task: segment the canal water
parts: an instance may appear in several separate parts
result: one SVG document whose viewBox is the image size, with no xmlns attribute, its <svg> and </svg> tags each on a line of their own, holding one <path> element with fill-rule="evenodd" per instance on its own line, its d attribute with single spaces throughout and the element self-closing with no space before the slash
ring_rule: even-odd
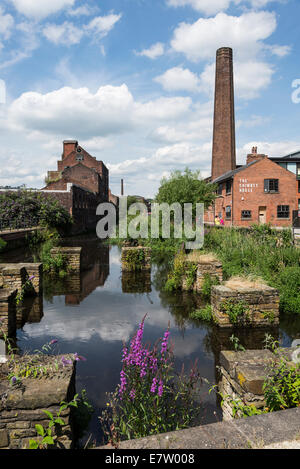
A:
<svg viewBox="0 0 300 469">
<path fill-rule="evenodd" d="M 234 348 L 230 339 L 232 332 L 221 331 L 214 326 L 189 319 L 189 313 L 202 304 L 200 296 L 189 293 L 182 294 L 166 293 L 163 288 L 166 279 L 168 259 L 153 264 L 151 274 L 147 275 L 122 274 L 120 259 L 122 251 L 116 246 L 107 246 L 91 235 L 63 241 L 65 245 L 82 246 L 83 250 L 81 274 L 69 276 L 64 279 L 55 279 L 45 276 L 43 298 L 28 301 L 27 312 L 17 331 L 16 345 L 21 354 L 34 352 L 53 339 L 57 340 L 57 353 L 64 354 L 76 352 L 86 358 L 86 361 L 78 362 L 76 376 L 76 391 L 80 394 L 83 389 L 94 409 L 94 413 L 81 444 L 88 440 L 101 445 L 102 435 L 99 418 L 106 405 L 108 392 L 114 391 L 119 382 L 122 348 L 124 342 L 128 342 L 137 330 L 139 324 L 145 315 L 144 342 L 156 343 L 169 326 L 178 370 L 184 365 L 187 370 L 197 361 L 202 377 L 206 378 L 210 384 L 203 384 L 199 399 L 203 405 L 203 412 L 200 424 L 205 424 L 221 420 L 222 415 L 218 399 L 214 393 L 209 393 L 210 387 L 216 383 L 220 350 Z M 300 329 L 300 321 L 285 320 L 278 329 L 238 331 L 233 333 L 240 339 L 241 344 L 248 348 L 263 348 L 264 333 L 269 333 L 284 346 L 290 346 L 293 339 L 299 337 Z M 19 262 L 32 260 L 30 253 L 21 250 L 1 255 L 1 262 Z"/>
</svg>

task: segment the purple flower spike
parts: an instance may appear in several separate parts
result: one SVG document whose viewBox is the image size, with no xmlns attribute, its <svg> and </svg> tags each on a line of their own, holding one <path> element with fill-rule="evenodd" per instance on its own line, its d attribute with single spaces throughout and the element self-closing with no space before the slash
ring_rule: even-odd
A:
<svg viewBox="0 0 300 469">
<path fill-rule="evenodd" d="M 86 361 L 86 358 L 82 356 L 78 355 L 78 353 L 75 353 L 74 356 L 75 360 L 78 361 Z"/>
<path fill-rule="evenodd" d="M 161 397 L 163 393 L 163 382 L 164 381 L 160 380 L 158 390 L 158 396 Z"/>
<path fill-rule="evenodd" d="M 36 277 L 33 275 L 29 277 L 29 281 L 31 281 Z"/>
<path fill-rule="evenodd" d="M 74 364 L 73 363 L 72 360 L 69 360 L 64 357 L 61 358 L 61 359 L 63 366 L 70 365 Z"/>
<path fill-rule="evenodd" d="M 157 384 L 157 380 L 154 376 L 150 390 L 151 393 L 155 393 L 156 391 Z"/>
<path fill-rule="evenodd" d="M 50 341 L 49 345 L 52 345 L 58 342 L 58 340 L 56 339 L 54 339 Z"/>
</svg>

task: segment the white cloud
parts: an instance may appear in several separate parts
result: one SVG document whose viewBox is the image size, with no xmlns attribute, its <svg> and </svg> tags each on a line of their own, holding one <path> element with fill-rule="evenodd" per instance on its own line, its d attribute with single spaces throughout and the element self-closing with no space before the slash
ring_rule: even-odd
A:
<svg viewBox="0 0 300 469">
<path fill-rule="evenodd" d="M 96 8 L 93 8 L 89 5 L 82 5 L 76 8 L 72 9 L 71 9 L 67 11 L 68 15 L 73 16 L 79 16 L 77 17 L 88 16 L 92 15 L 96 12 Z"/>
<path fill-rule="evenodd" d="M 175 97 L 167 98 L 163 97 L 155 100 L 143 103 L 135 102 L 135 117 L 138 123 L 142 123 L 142 126 L 146 120 L 158 121 L 161 120 L 171 120 L 176 119 L 185 114 L 190 110 L 192 102 L 189 97 Z"/>
<path fill-rule="evenodd" d="M 198 11 L 207 15 L 215 14 L 228 8 L 232 0 L 167 0 L 167 5 L 175 7 L 186 6 L 190 6 L 197 11 Z"/>
<path fill-rule="evenodd" d="M 72 23 L 65 21 L 64 23 L 59 25 L 55 24 L 47 24 L 43 30 L 43 35 L 51 42 L 57 45 L 61 44 L 68 46 L 79 44 L 82 38 L 83 34 L 84 34 L 82 30 L 78 28 Z"/>
<path fill-rule="evenodd" d="M 291 46 L 285 45 L 265 45 L 264 48 L 269 51 L 272 52 L 270 53 L 279 57 L 285 57 L 285 56 L 290 54 L 292 49 Z"/>
<path fill-rule="evenodd" d="M 84 25 L 80 28 L 76 26 L 71 22 L 67 21 L 61 24 L 56 24 L 54 23 L 46 25 L 43 30 L 43 35 L 51 42 L 57 45 L 63 45 L 70 46 L 79 44 L 83 36 L 87 35 L 93 38 L 94 42 L 97 39 L 101 39 L 106 36 L 120 19 L 122 15 L 110 14 L 106 16 L 98 16 L 94 18 L 86 25 Z M 102 55 L 105 55 L 105 48 L 100 49 Z"/>
<path fill-rule="evenodd" d="M 2 36 L 5 40 L 9 38 L 11 36 L 12 30 L 14 26 L 14 21 L 13 17 L 9 14 L 5 14 L 4 8 L 0 6 L 0 36 Z"/>
<path fill-rule="evenodd" d="M 153 79 L 162 85 L 165 90 L 170 91 L 176 91 L 180 90 L 184 91 L 197 92 L 199 89 L 199 79 L 197 75 L 188 69 L 184 69 L 181 67 L 175 67 L 168 70 L 163 74 Z"/>
<path fill-rule="evenodd" d="M 226 46 L 234 48 L 235 56 L 239 59 L 248 59 L 255 56 L 263 47 L 262 41 L 269 37 L 275 30 L 277 25 L 275 13 L 262 11 L 260 12 L 249 12 L 245 13 L 240 16 L 230 16 L 224 13 L 220 13 L 212 18 L 200 18 L 192 24 L 182 23 L 175 29 L 171 44 L 172 49 L 177 52 L 182 53 L 190 60 L 196 62 L 213 58 L 218 48 Z"/>
<path fill-rule="evenodd" d="M 238 61 L 234 62 L 234 84 L 235 94 L 237 98 L 246 99 L 253 99 L 258 97 L 261 91 L 267 88 L 270 84 L 274 71 L 273 67 L 268 63 L 252 60 L 245 62 L 240 62 Z M 215 63 L 213 63 L 205 66 L 204 70 L 200 76 L 202 90 L 210 95 L 213 95 L 215 82 Z"/>
<path fill-rule="evenodd" d="M 167 5 L 174 7 L 182 7 L 189 6 L 195 10 L 208 16 L 213 15 L 226 10 L 232 5 L 250 6 L 255 9 L 258 9 L 264 7 L 269 3 L 278 2 L 283 3 L 289 0 L 167 0 Z"/>
<path fill-rule="evenodd" d="M 42 19 L 65 8 L 73 6 L 76 0 L 23 0 L 11 0 L 11 1 L 18 12 L 30 18 L 38 19 Z"/>
<path fill-rule="evenodd" d="M 102 38 L 106 36 L 112 29 L 117 22 L 121 19 L 122 15 L 120 14 L 108 14 L 110 15 L 102 16 L 98 16 L 92 19 L 89 24 L 85 26 L 85 30 L 89 31 L 98 36 L 98 38 Z"/>
<path fill-rule="evenodd" d="M 34 92 L 25 93 L 13 102 L 8 111 L 10 121 L 19 127 L 62 135 L 72 136 L 80 131 L 81 137 L 105 136 L 112 133 L 120 133 L 132 126 L 129 116 L 133 108 L 133 98 L 126 85 L 115 87 L 107 85 L 99 88 L 95 94 L 91 93 L 88 88 L 82 88 L 74 89 L 70 87 L 64 87 L 58 90 L 45 94 Z"/>
<path fill-rule="evenodd" d="M 136 55 L 143 56 L 145 56 L 151 59 L 155 59 L 158 57 L 163 55 L 164 53 L 164 46 L 162 43 L 158 42 L 158 43 L 153 44 L 150 48 L 142 50 L 141 52 L 136 52 Z"/>
</svg>

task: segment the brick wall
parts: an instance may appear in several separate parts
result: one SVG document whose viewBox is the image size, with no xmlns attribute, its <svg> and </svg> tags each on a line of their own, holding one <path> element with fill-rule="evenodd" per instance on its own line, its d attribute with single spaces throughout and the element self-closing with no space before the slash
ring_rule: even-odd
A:
<svg viewBox="0 0 300 469">
<path fill-rule="evenodd" d="M 249 226 L 252 224 L 265 223 L 269 223 L 273 226 L 284 227 L 292 226 L 292 212 L 298 208 L 298 182 L 294 174 L 284 169 L 277 164 L 273 162 L 264 155 L 258 155 L 260 160 L 234 175 L 231 181 L 231 186 L 229 191 L 226 190 L 226 181 L 222 181 L 222 191 L 218 196 L 215 202 L 215 207 L 211 207 L 205 214 L 205 222 L 214 222 L 214 214 L 219 215 L 224 219 L 225 226 Z M 279 185 L 279 189 L 278 193 L 266 193 L 264 189 L 264 179 L 278 179 Z M 289 218 L 279 218 L 277 215 L 277 207 L 281 205 L 289 206 L 290 212 Z M 242 217 L 242 211 L 251 211 L 251 218 Z M 226 218 L 226 207 L 231 207 L 231 216 Z"/>
</svg>

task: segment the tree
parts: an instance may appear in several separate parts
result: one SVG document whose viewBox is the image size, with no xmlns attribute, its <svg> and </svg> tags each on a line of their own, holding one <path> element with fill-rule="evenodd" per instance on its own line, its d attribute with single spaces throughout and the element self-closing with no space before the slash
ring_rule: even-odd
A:
<svg viewBox="0 0 300 469">
<path fill-rule="evenodd" d="M 194 172 L 187 168 L 183 172 L 176 170 L 172 172 L 169 178 L 163 178 L 161 181 L 161 185 L 156 196 L 156 202 L 161 203 L 166 203 L 170 205 L 173 203 L 179 203 L 183 206 L 184 203 L 192 203 L 194 209 L 197 203 L 203 203 L 205 208 L 208 208 L 214 201 L 216 197 L 216 185 L 209 183 L 202 179 L 200 179 L 200 171 L 196 171 Z"/>
</svg>

